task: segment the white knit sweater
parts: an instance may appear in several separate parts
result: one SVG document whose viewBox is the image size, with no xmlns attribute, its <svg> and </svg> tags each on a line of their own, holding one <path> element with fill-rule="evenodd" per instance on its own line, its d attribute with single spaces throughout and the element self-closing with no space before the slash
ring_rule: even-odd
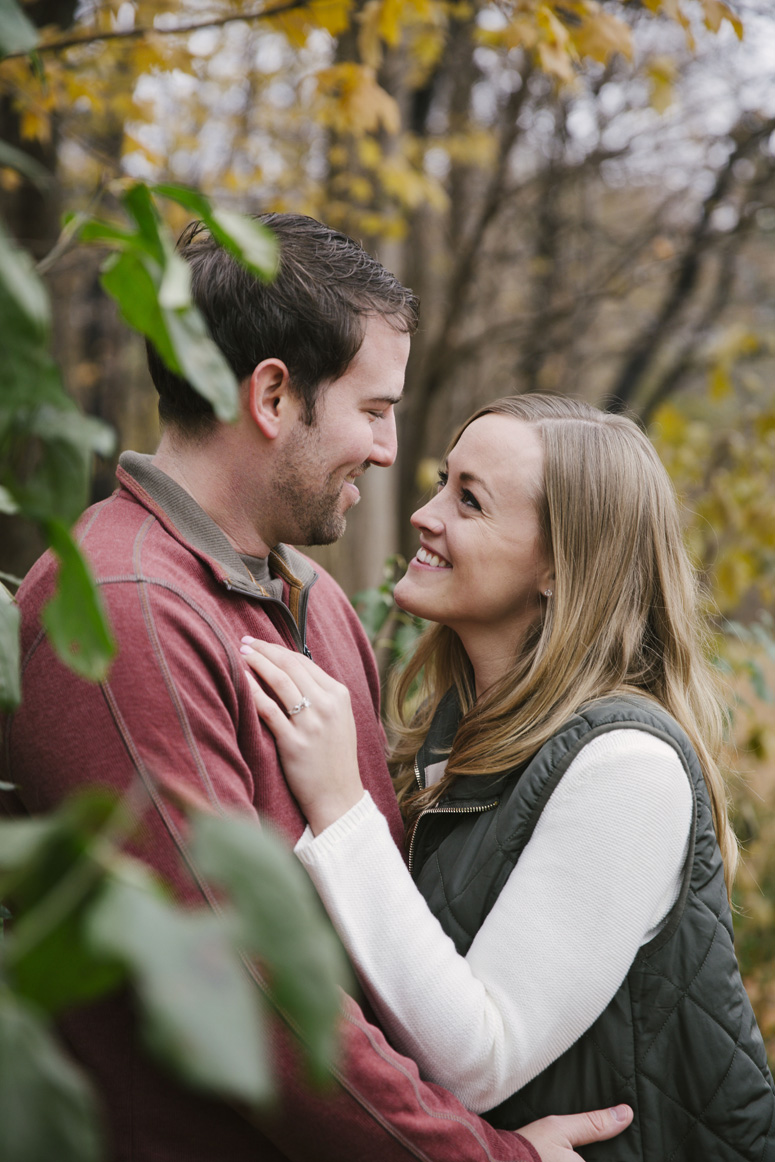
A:
<svg viewBox="0 0 775 1162">
<path fill-rule="evenodd" d="M 677 897 L 692 816 L 692 793 L 685 770 L 672 747 L 644 731 L 624 727 L 599 736 L 582 749 L 552 795 L 525 850 L 465 957 L 460 956 L 417 890 L 381 816 L 368 794 L 345 815 L 315 838 L 308 829 L 296 846 L 392 1043 L 417 1061 L 424 1076 L 449 1088 L 470 1110 L 488 1111 L 536 1076 L 591 1026 L 618 990 L 639 948 L 655 934 Z"/>
</svg>

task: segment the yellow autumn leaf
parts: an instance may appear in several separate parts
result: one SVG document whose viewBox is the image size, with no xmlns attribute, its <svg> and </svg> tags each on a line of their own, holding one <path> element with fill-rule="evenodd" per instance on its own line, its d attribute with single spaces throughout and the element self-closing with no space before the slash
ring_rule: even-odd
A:
<svg viewBox="0 0 775 1162">
<path fill-rule="evenodd" d="M 575 76 L 570 58 L 565 50 L 560 48 L 555 44 L 542 42 L 538 44 L 537 53 L 540 65 L 543 71 L 564 83 L 570 83 Z"/>
<path fill-rule="evenodd" d="M 704 24 L 711 32 L 717 32 L 725 20 L 731 24 L 738 38 L 743 40 L 744 30 L 742 22 L 722 0 L 700 0 L 700 4 L 704 14 Z"/>
<path fill-rule="evenodd" d="M 0 167 L 0 189 L 6 192 L 12 192 L 19 188 L 22 183 L 22 177 L 16 170 L 5 167 Z"/>
<path fill-rule="evenodd" d="M 19 122 L 20 135 L 23 140 L 36 140 L 47 145 L 51 139 L 51 120 L 50 115 L 39 107 L 33 108 L 27 107 L 21 111 Z"/>
<path fill-rule="evenodd" d="M 353 6 L 353 0 L 312 0 L 308 7 L 309 16 L 312 24 L 325 30 L 335 37 L 345 32 L 350 26 L 351 13 Z"/>
<path fill-rule="evenodd" d="M 396 101 L 377 83 L 374 70 L 352 62 L 342 62 L 318 73 L 316 79 L 317 93 L 327 101 L 327 107 L 324 114 L 328 124 L 337 131 L 359 134 L 378 131 L 381 127 L 390 134 L 396 134 L 400 128 L 400 113 Z"/>
<path fill-rule="evenodd" d="M 678 71 L 676 61 L 668 56 L 659 55 L 651 57 L 645 70 L 651 91 L 651 104 L 654 109 L 661 114 L 670 106 L 673 100 L 674 88 Z"/>
<path fill-rule="evenodd" d="M 682 441 L 685 437 L 688 425 L 687 420 L 683 413 L 672 403 L 665 403 L 654 414 L 653 425 L 660 438 L 669 444 L 676 444 Z"/>
<path fill-rule="evenodd" d="M 378 69 L 382 62 L 383 53 L 380 29 L 380 21 L 382 4 L 381 0 L 368 0 L 357 16 L 358 26 L 357 42 L 360 58 L 365 65 L 374 69 Z"/>
<path fill-rule="evenodd" d="M 629 26 L 612 14 L 604 11 L 597 5 L 589 7 L 579 26 L 570 33 L 579 57 L 588 57 L 604 64 L 614 53 L 620 53 L 630 61 L 633 55 L 633 46 L 632 33 Z"/>
<path fill-rule="evenodd" d="M 718 363 L 711 368 L 709 374 L 709 390 L 710 398 L 715 402 L 719 402 L 728 396 L 732 390 L 732 382 L 729 367 L 726 363 Z"/>
<path fill-rule="evenodd" d="M 400 43 L 403 18 L 405 6 L 403 0 L 380 0 L 379 33 L 383 41 L 391 47 L 395 47 Z"/>
</svg>

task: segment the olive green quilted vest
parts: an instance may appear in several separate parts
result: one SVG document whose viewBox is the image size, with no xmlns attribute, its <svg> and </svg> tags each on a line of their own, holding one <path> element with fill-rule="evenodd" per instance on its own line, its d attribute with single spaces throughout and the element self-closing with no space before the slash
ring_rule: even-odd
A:
<svg viewBox="0 0 775 1162">
<path fill-rule="evenodd" d="M 763 1043 L 738 970 L 720 852 L 715 837 L 708 796 L 695 752 L 679 724 L 647 698 L 621 696 L 586 705 L 529 762 L 505 776 L 459 778 L 445 801 L 423 814 L 411 839 L 410 866 L 420 891 L 461 954 L 465 954 L 531 836 L 544 806 L 578 751 L 601 732 L 633 726 L 658 736 L 676 749 L 694 790 L 693 826 L 680 895 L 661 931 L 640 950 L 625 980 L 600 1018 L 563 1056 L 485 1117 L 497 1127 L 516 1128 L 544 1115 L 575 1112 L 628 1102 L 635 1110 L 634 1124 L 619 1138 L 578 1149 L 583 1158 L 603 1162 L 775 1162 L 775 1093 Z M 418 760 L 418 772 L 448 753 L 460 718 L 456 697 L 451 690 L 440 706 Z"/>
</svg>

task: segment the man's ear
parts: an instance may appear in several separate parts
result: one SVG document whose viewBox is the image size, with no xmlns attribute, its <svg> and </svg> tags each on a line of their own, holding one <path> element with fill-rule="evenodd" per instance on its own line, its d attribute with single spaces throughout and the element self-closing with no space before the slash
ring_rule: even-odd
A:
<svg viewBox="0 0 775 1162">
<path fill-rule="evenodd" d="M 276 439 L 290 412 L 294 423 L 298 405 L 290 390 L 290 375 L 284 362 L 276 358 L 268 358 L 257 365 L 251 374 L 248 384 L 247 406 L 250 417 L 267 439 Z"/>
</svg>

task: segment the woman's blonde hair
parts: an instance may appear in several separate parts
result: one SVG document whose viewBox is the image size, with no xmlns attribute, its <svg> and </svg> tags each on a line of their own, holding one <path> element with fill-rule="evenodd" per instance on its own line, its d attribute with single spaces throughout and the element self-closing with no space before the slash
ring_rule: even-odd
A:
<svg viewBox="0 0 775 1162">
<path fill-rule="evenodd" d="M 698 584 L 683 543 L 675 493 L 668 476 L 648 438 L 630 418 L 602 412 L 586 403 L 565 397 L 533 394 L 500 399 L 476 412 L 453 437 L 447 456 L 469 424 L 484 415 L 503 415 L 530 424 L 541 440 L 544 458 L 543 490 L 537 501 L 540 528 L 556 574 L 541 624 L 535 626 L 508 674 L 476 702 L 472 667 L 455 631 L 437 624 L 425 631 L 407 667 L 393 684 L 391 706 L 395 735 L 393 758 L 397 789 L 408 821 L 442 797 L 458 775 L 490 775 L 510 770 L 532 756 L 583 703 L 616 693 L 637 693 L 651 697 L 681 724 L 696 750 L 711 799 L 714 823 L 725 866 L 728 891 L 737 865 L 737 844 L 729 822 L 726 789 L 719 765 L 725 717 L 715 675 L 707 659 L 698 607 Z M 443 694 L 455 685 L 463 713 L 442 781 L 419 793 L 414 777 L 413 762 Z M 419 679 L 421 710 L 411 713 L 409 694 Z M 486 586 L 486 563 L 482 562 L 482 584 Z"/>
</svg>

